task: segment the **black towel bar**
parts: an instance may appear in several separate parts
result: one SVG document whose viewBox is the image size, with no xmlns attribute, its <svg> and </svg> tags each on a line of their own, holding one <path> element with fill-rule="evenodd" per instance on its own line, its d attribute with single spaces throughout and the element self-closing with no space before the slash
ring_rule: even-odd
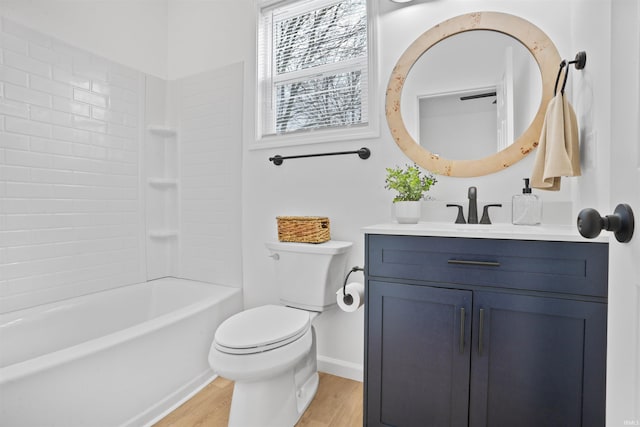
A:
<svg viewBox="0 0 640 427">
<path fill-rule="evenodd" d="M 358 150 L 352 151 L 333 152 L 327 153 L 320 153 L 303 155 L 285 156 L 276 155 L 269 158 L 269 161 L 273 162 L 274 165 L 281 165 L 285 159 L 290 159 L 311 157 L 330 156 L 337 155 L 356 154 L 362 159 L 367 159 L 371 156 L 371 152 L 368 148 L 364 147 Z"/>
</svg>

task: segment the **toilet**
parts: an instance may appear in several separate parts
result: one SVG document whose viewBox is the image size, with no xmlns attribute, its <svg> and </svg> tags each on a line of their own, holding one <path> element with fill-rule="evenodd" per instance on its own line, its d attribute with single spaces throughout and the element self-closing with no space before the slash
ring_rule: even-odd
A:
<svg viewBox="0 0 640 427">
<path fill-rule="evenodd" d="M 347 271 L 347 258 L 352 242 L 329 241 L 318 244 L 279 242 L 265 243 L 275 266 L 275 277 L 279 290 L 280 305 L 265 305 L 249 309 L 231 316 L 218 327 L 209 355 L 209 363 L 215 374 L 235 381 L 228 427 L 286 427 L 295 425 L 314 397 L 318 386 L 315 331 L 312 322 L 323 311 L 333 306 L 336 302 L 335 292 L 341 286 Z"/>
</svg>

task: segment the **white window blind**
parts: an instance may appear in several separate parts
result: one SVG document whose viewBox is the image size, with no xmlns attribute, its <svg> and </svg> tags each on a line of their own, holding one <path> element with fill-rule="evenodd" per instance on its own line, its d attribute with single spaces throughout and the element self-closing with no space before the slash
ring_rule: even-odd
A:
<svg viewBox="0 0 640 427">
<path fill-rule="evenodd" d="M 261 22 L 258 58 L 259 71 L 261 135 L 280 135 L 315 130 L 366 125 L 368 121 L 368 32 L 366 0 L 307 0 L 277 4 L 261 10 Z"/>
</svg>

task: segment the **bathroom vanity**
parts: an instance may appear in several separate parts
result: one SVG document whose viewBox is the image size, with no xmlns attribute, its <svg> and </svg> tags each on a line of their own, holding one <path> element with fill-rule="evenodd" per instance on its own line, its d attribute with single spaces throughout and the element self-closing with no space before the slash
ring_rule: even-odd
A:
<svg viewBox="0 0 640 427">
<path fill-rule="evenodd" d="M 580 238 L 574 227 L 522 227 L 507 225 L 478 226 L 431 223 L 421 223 L 414 225 L 384 224 L 365 228 L 366 297 L 365 322 L 364 425 L 371 426 L 605 426 L 605 395 L 608 244 L 605 237 L 588 242 Z"/>
</svg>

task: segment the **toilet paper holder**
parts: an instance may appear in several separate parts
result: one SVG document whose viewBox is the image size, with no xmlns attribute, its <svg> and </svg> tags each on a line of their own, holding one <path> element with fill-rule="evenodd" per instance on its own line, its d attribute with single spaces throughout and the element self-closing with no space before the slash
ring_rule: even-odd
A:
<svg viewBox="0 0 640 427">
<path fill-rule="evenodd" d="M 353 298 L 351 295 L 347 295 L 346 290 L 347 283 L 348 279 L 351 274 L 352 273 L 358 271 L 364 271 L 364 268 L 356 266 L 355 266 L 351 268 L 351 269 L 347 274 L 344 280 L 343 287 L 343 299 L 346 304 L 352 304 L 353 302 Z"/>
</svg>

